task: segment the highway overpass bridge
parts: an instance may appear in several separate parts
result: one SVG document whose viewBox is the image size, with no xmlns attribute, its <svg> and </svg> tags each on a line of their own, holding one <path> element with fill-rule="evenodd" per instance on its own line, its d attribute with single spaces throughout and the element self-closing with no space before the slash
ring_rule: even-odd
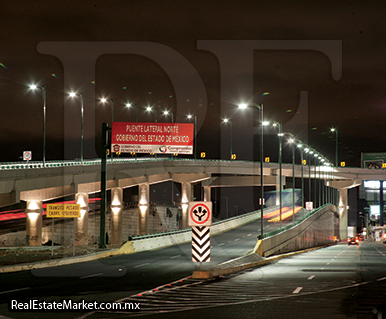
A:
<svg viewBox="0 0 386 319">
<path fill-rule="evenodd" d="M 205 201 L 211 201 L 211 187 L 222 187 L 260 186 L 260 162 L 212 160 L 201 160 L 175 159 L 163 157 L 156 158 L 129 158 L 123 159 L 116 158 L 107 165 L 107 188 L 111 190 L 111 211 L 116 213 L 112 217 L 112 229 L 113 235 L 111 239 L 113 243 L 122 243 L 120 232 L 122 213 L 122 189 L 130 187 L 138 187 L 138 202 L 140 210 L 140 234 L 146 234 L 147 228 L 147 219 L 150 201 L 149 185 L 169 181 L 181 183 L 181 197 L 182 215 L 181 228 L 187 228 L 187 203 L 192 200 L 192 184 L 201 182 Z M 0 164 L 0 207 L 10 205 L 24 200 L 27 204 L 27 232 L 33 240 L 29 244 L 41 245 L 41 236 L 42 202 L 70 195 L 75 195 L 76 202 L 80 204 L 85 213 L 77 221 L 77 232 L 87 232 L 87 206 L 89 194 L 101 191 L 101 166 L 100 159 L 84 161 L 83 165 L 77 161 L 58 161 L 46 162 L 45 168 L 41 162 L 6 163 Z M 281 175 L 278 163 L 264 163 L 263 174 L 263 180 L 264 186 L 275 186 L 278 191 L 280 187 L 280 175 L 283 187 L 292 188 L 292 174 L 297 178 L 321 180 L 327 188 L 339 190 L 339 199 L 336 203 L 339 209 L 341 240 L 347 236 L 347 189 L 361 185 L 364 180 L 386 180 L 386 171 L 356 168 L 304 165 L 282 164 Z M 291 180 L 291 186 L 285 183 Z"/>
</svg>

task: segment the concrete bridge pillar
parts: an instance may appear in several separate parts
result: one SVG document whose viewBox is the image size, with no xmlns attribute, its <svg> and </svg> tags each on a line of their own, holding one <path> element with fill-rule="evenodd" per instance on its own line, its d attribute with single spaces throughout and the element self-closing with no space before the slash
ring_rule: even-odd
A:
<svg viewBox="0 0 386 319">
<path fill-rule="evenodd" d="M 80 205 L 80 207 L 81 217 L 75 219 L 75 245 L 87 245 L 88 243 L 88 237 L 89 233 L 88 232 L 88 211 L 89 207 L 88 205 L 89 199 L 89 195 L 86 193 L 77 193 L 75 196 L 75 203 Z"/>
<path fill-rule="evenodd" d="M 211 187 L 207 186 L 205 186 L 203 187 L 204 191 L 204 201 L 211 201 Z"/>
<path fill-rule="evenodd" d="M 26 227 L 27 243 L 31 246 L 38 246 L 42 244 L 42 215 L 43 211 L 42 206 L 42 201 L 35 201 L 31 200 L 27 201 L 26 212 L 27 216 L 26 223 Z"/>
<path fill-rule="evenodd" d="M 188 205 L 191 200 L 192 202 L 192 186 L 190 182 L 182 182 L 181 185 L 181 190 L 182 196 L 181 200 L 182 212 L 182 218 L 180 224 L 180 229 L 184 229 L 188 227 Z"/>
<path fill-rule="evenodd" d="M 139 207 L 140 211 L 139 218 L 139 235 L 145 235 L 149 233 L 149 226 L 148 221 L 150 202 L 150 196 L 149 183 L 143 183 L 138 185 L 139 189 L 138 196 L 139 194 Z"/>
<path fill-rule="evenodd" d="M 123 207 L 123 188 L 111 188 L 111 244 L 119 245 L 122 244 L 123 225 L 122 221 Z"/>
<path fill-rule="evenodd" d="M 180 228 L 183 229 L 188 227 L 188 210 L 189 202 L 192 201 L 192 183 L 188 182 L 182 182 L 181 185 L 181 191 L 182 195 L 181 199 L 182 213 L 182 217 L 180 225 Z"/>
<path fill-rule="evenodd" d="M 348 216 L 348 208 L 347 210 L 348 204 L 348 190 L 346 189 L 339 189 L 339 202 L 338 206 L 339 218 L 339 226 L 340 240 L 347 240 L 347 236 Z"/>
</svg>

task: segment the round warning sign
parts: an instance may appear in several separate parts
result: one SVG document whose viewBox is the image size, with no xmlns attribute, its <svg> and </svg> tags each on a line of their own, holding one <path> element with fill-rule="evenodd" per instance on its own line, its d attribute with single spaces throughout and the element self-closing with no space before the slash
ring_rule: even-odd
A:
<svg viewBox="0 0 386 319">
<path fill-rule="evenodd" d="M 210 226 L 212 223 L 212 202 L 190 202 L 189 205 L 189 221 L 188 225 L 191 226 Z"/>
<path fill-rule="evenodd" d="M 23 154 L 23 160 L 30 161 L 32 158 L 32 152 L 30 151 L 24 151 Z"/>
</svg>

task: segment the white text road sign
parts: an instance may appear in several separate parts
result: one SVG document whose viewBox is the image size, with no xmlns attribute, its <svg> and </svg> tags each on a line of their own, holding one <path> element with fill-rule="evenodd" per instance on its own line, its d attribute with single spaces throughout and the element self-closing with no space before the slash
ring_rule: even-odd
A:
<svg viewBox="0 0 386 319">
<path fill-rule="evenodd" d="M 188 210 L 189 216 L 188 225 L 191 226 L 210 226 L 212 223 L 212 202 L 208 201 L 203 201 L 205 202 L 189 202 L 189 206 Z"/>
<path fill-rule="evenodd" d="M 195 262 L 210 262 L 210 227 L 192 227 L 192 261 Z"/>
<path fill-rule="evenodd" d="M 81 217 L 80 208 L 80 204 L 47 204 L 47 211 L 46 217 L 57 218 L 76 218 Z"/>
<path fill-rule="evenodd" d="M 171 154 L 179 153 L 180 154 L 193 154 L 194 128 L 194 124 L 190 123 L 150 123 L 128 122 L 112 122 L 112 143 L 114 152 L 129 153 L 148 153 Z"/>
</svg>

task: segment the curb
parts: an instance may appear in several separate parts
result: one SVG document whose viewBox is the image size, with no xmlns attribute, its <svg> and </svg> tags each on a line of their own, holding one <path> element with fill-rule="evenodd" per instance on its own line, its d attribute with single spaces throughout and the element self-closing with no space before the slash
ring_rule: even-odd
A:
<svg viewBox="0 0 386 319">
<path fill-rule="evenodd" d="M 7 273 L 38 269 L 60 266 L 68 265 L 78 263 L 86 262 L 100 259 L 125 253 L 124 252 L 120 252 L 121 248 L 117 249 L 114 249 L 106 251 L 99 252 L 86 255 L 70 257 L 59 259 L 43 261 L 39 262 L 27 263 L 0 267 L 0 273 Z"/>
</svg>

